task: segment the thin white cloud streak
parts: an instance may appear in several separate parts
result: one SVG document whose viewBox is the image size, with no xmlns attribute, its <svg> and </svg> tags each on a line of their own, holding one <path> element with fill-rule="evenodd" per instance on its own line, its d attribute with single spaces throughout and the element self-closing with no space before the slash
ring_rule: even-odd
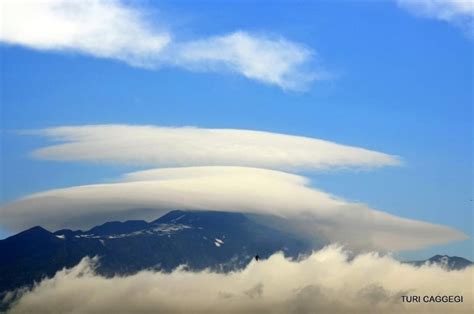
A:
<svg viewBox="0 0 474 314">
<path fill-rule="evenodd" d="M 0 31 L 0 41 L 9 44 L 23 46 L 38 50 L 76 52 L 97 57 L 116 59 L 134 66 L 156 69 L 162 66 L 175 66 L 195 71 L 230 71 L 264 83 L 278 86 L 284 89 L 293 90 L 304 89 L 311 81 L 327 77 L 323 70 L 310 70 L 314 52 L 302 45 L 280 37 L 251 34 L 243 31 L 236 31 L 231 33 L 187 41 L 176 40 L 170 30 L 162 24 L 158 26 L 156 21 L 152 21 L 143 9 L 117 0 L 52 0 L 32 1 L 2 0 L 1 5 L 2 27 Z"/>
<path fill-rule="evenodd" d="M 474 35 L 474 1 L 468 0 L 397 0 L 397 4 L 414 15 L 422 17 L 437 19 L 451 23 L 461 28 L 470 35 Z"/>
<path fill-rule="evenodd" d="M 461 271 L 448 271 L 436 266 L 426 266 L 419 268 L 400 263 L 387 256 L 383 257 L 373 253 L 360 255 L 349 261 L 347 252 L 333 246 L 319 251 L 300 261 L 291 261 L 284 258 L 282 254 L 275 254 L 267 260 L 251 263 L 242 271 L 223 274 L 207 272 L 189 272 L 179 269 L 171 273 L 143 271 L 131 276 L 106 278 L 95 274 L 93 270 L 95 260 L 85 259 L 74 268 L 60 271 L 51 279 L 45 279 L 32 290 L 24 293 L 11 310 L 11 314 L 28 312 L 95 313 L 282 313 L 382 313 L 470 313 L 473 305 L 473 292 L 472 281 L 474 268 L 470 267 Z M 463 296 L 463 303 L 402 303 L 401 295 L 434 296 Z"/>
<path fill-rule="evenodd" d="M 367 168 L 400 165 L 399 157 L 357 147 L 343 145 L 319 139 L 268 132 L 233 129 L 210 129 L 187 127 L 174 128 L 170 127 L 119 125 L 87 125 L 85 126 L 68 126 L 51 128 L 23 133 L 43 136 L 63 143 L 45 147 L 33 152 L 33 156 L 41 159 L 65 161 L 83 161 L 154 166 L 203 166 L 214 165 L 247 166 L 287 170 L 316 170 L 336 168 Z"/>
<path fill-rule="evenodd" d="M 152 220 L 172 209 L 207 210 L 252 213 L 279 216 L 286 220 L 286 231 L 297 231 L 300 235 L 316 242 L 322 239 L 328 243 L 337 242 L 347 245 L 352 249 L 359 250 L 373 249 L 387 251 L 416 249 L 432 245 L 467 239 L 466 235 L 449 227 L 398 217 L 372 209 L 363 204 L 351 203 L 310 187 L 308 178 L 277 171 L 240 167 L 191 167 L 191 168 L 157 169 L 127 174 L 121 182 L 106 184 L 89 185 L 53 190 L 31 195 L 27 197 L 5 205 L 0 210 L 0 224 L 3 228 L 20 230 L 36 225 L 41 225 L 52 230 L 64 228 L 88 228 L 108 220 L 143 219 Z"/>
<path fill-rule="evenodd" d="M 306 63 L 312 58 L 313 52 L 305 47 L 282 38 L 269 38 L 262 36 L 248 34 L 244 32 L 237 32 L 224 36 L 218 36 L 179 45 L 174 57 L 176 62 L 180 65 L 192 69 L 211 69 L 217 71 L 221 69 L 243 74 L 245 77 L 262 81 L 291 90 L 303 89 L 307 83 L 317 79 L 326 79 L 329 75 L 321 70 L 316 73 L 311 73 L 305 70 Z"/>
</svg>

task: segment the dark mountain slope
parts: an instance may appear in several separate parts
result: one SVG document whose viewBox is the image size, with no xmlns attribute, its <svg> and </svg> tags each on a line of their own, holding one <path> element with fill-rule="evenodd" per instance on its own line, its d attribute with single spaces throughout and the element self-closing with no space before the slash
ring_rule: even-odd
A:
<svg viewBox="0 0 474 314">
<path fill-rule="evenodd" d="M 77 264 L 85 255 L 96 255 L 102 253 L 100 243 L 96 240 L 79 240 L 72 238 L 67 240 L 48 231 L 40 227 L 34 227 L 0 242 L 0 292 L 19 287 L 26 284 L 30 284 L 43 278 L 51 276 L 64 267 L 71 267 Z"/>
<path fill-rule="evenodd" d="M 426 265 L 435 264 L 449 270 L 460 270 L 473 265 L 474 264 L 470 261 L 461 257 L 444 255 L 435 255 L 427 260 L 415 261 L 405 262 L 417 266 L 421 266 Z"/>
<path fill-rule="evenodd" d="M 101 274 L 109 276 L 116 274 L 129 274 L 145 269 L 152 269 L 170 271 L 180 265 L 186 264 L 189 269 L 197 270 L 208 268 L 218 271 L 227 271 L 243 267 L 258 253 L 262 259 L 278 251 L 284 251 L 286 255 L 294 257 L 311 249 L 310 245 L 303 240 L 255 222 L 243 214 L 209 211 L 173 211 L 150 223 L 143 221 L 109 222 L 85 231 L 60 230 L 52 233 L 40 227 L 34 227 L 0 242 L 0 292 L 14 289 L 54 275 L 61 268 L 74 266 L 85 256 L 100 256 L 100 264 L 97 270 Z"/>
</svg>

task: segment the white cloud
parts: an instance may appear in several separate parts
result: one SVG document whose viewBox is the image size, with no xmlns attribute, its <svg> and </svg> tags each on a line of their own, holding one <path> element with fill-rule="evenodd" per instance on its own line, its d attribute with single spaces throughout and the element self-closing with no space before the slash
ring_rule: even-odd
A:
<svg viewBox="0 0 474 314">
<path fill-rule="evenodd" d="M 59 271 L 53 279 L 45 279 L 32 290 L 25 292 L 13 307 L 11 313 L 49 312 L 74 313 L 231 313 L 391 313 L 470 313 L 473 305 L 473 267 L 458 271 L 447 271 L 435 266 L 416 268 L 376 254 L 363 254 L 350 261 L 347 253 L 336 247 L 328 247 L 300 261 L 288 261 L 280 254 L 273 255 L 269 259 L 251 263 L 242 271 L 223 274 L 207 272 L 188 272 L 180 269 L 168 274 L 149 271 L 143 271 L 131 276 L 106 278 L 95 274 L 93 270 L 94 261 L 86 259 L 72 269 Z M 402 295 L 431 296 L 463 296 L 463 303 L 402 303 Z"/>
<path fill-rule="evenodd" d="M 242 32 L 237 32 L 226 36 L 219 36 L 187 43 L 181 45 L 176 54 L 176 59 L 179 64 L 194 69 L 224 69 L 243 74 L 245 77 L 258 80 L 293 90 L 301 89 L 305 82 L 324 78 L 325 73 L 309 73 L 302 68 L 311 57 L 313 52 L 301 45 L 293 43 L 282 38 L 268 38 L 261 36 L 252 35 Z"/>
<path fill-rule="evenodd" d="M 8 44 L 20 45 L 39 50 L 64 51 L 77 52 L 98 57 L 120 60 L 134 66 L 156 69 L 162 66 L 176 66 L 197 71 L 228 71 L 240 74 L 248 78 L 279 86 L 285 89 L 300 89 L 305 87 L 311 80 L 324 78 L 323 72 L 317 74 L 309 70 L 313 52 L 299 44 L 280 38 L 276 38 L 239 31 L 228 34 L 188 41 L 175 40 L 171 32 L 164 26 L 150 23 L 151 19 L 145 15 L 144 10 L 118 0 L 43 0 L 39 1 L 25 0 L 2 0 L 1 5 L 2 28 L 0 30 L 0 40 Z"/>
<path fill-rule="evenodd" d="M 4 228 L 20 230 L 35 225 L 41 225 L 50 229 L 90 227 L 108 220 L 143 219 L 152 220 L 172 209 L 209 210 L 253 213 L 279 216 L 285 220 L 285 231 L 295 231 L 311 240 L 343 243 L 356 250 L 376 249 L 381 250 L 394 250 L 415 249 L 431 245 L 466 239 L 466 235 L 448 227 L 402 218 L 372 209 L 363 204 L 351 203 L 310 187 L 308 178 L 277 171 L 239 167 L 191 167 L 192 168 L 157 169 L 132 173 L 125 176 L 121 181 L 114 183 L 90 185 L 53 190 L 31 195 L 4 206 L 0 210 L 0 225 Z"/>
<path fill-rule="evenodd" d="M 68 126 L 44 129 L 25 133 L 36 134 L 60 141 L 67 142 L 35 150 L 33 155 L 38 158 L 51 160 L 105 162 L 126 164 L 160 166 L 197 166 L 218 165 L 247 166 L 289 170 L 312 170 L 338 168 L 366 168 L 397 165 L 401 162 L 398 157 L 357 147 L 342 145 L 318 139 L 267 132 L 233 129 L 209 129 L 186 127 L 177 128 L 148 126 L 113 125 L 88 125 L 84 126 Z"/>
<path fill-rule="evenodd" d="M 115 1 L 84 0 L 80 1 L 50 0 L 33 1 L 15 0 L 2 0 L 2 27 L 0 35 L 1 40 L 7 43 L 21 45 L 40 50 L 58 50 L 75 51 L 99 57 L 119 59 L 134 65 L 144 65 L 150 62 L 150 57 L 159 53 L 170 43 L 171 35 L 165 31 L 152 30 L 144 21 L 142 14 Z"/>
<path fill-rule="evenodd" d="M 474 2 L 471 0 L 397 0 L 398 5 L 415 15 L 423 17 L 432 18 L 452 23 L 462 28 L 467 32 L 471 34 L 474 32 Z"/>
</svg>

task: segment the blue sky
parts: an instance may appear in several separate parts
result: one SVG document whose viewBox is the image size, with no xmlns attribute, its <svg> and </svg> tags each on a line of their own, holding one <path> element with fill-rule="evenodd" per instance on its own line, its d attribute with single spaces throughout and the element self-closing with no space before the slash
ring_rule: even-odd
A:
<svg viewBox="0 0 474 314">
<path fill-rule="evenodd" d="M 472 190 L 472 118 L 473 82 L 472 39 L 463 30 L 449 22 L 415 16 L 393 2 L 347 1 L 276 2 L 272 4 L 244 1 L 226 3 L 185 1 L 175 2 L 150 2 L 139 3 L 157 25 L 163 23 L 174 30 L 174 36 L 186 40 L 230 33 L 240 29 L 251 33 L 277 35 L 301 44 L 315 52 L 312 66 L 325 71 L 326 79 L 313 81 L 302 91 L 288 90 L 237 74 L 211 71 L 188 71 L 182 68 L 165 66 L 158 69 L 142 69 L 119 61 L 70 52 L 32 50 L 18 45 L 1 44 L 2 68 L 2 203 L 7 203 L 27 194 L 51 189 L 106 181 L 142 167 L 46 161 L 30 158 L 30 152 L 45 145 L 47 140 L 36 137 L 18 135 L 15 130 L 36 129 L 65 125 L 104 124 L 124 124 L 249 129 L 308 136 L 400 156 L 404 162 L 402 166 L 378 168 L 370 171 L 347 171 L 329 170 L 305 173 L 318 188 L 353 201 L 362 202 L 380 210 L 400 216 L 450 226 L 473 237 Z M 472 239 L 453 244 L 400 254 L 404 258 L 425 258 L 437 252 L 473 258 Z M 4 237 L 10 234 L 4 229 L 0 234 Z"/>
</svg>

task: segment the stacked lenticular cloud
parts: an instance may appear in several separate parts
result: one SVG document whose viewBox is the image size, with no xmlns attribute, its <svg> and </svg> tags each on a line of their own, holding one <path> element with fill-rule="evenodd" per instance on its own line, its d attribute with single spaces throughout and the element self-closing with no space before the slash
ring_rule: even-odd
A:
<svg viewBox="0 0 474 314">
<path fill-rule="evenodd" d="M 52 229 L 67 228 L 85 228 L 100 223 L 104 219 L 153 219 L 171 209 L 195 209 L 252 213 L 278 216 L 288 221 L 288 228 L 296 229 L 309 238 L 324 238 L 330 243 L 341 243 L 358 250 L 377 250 L 388 251 L 420 248 L 467 238 L 463 233 L 444 226 L 399 217 L 376 210 L 360 203 L 352 203 L 312 187 L 308 178 L 287 171 L 312 172 L 324 169 L 355 169 L 399 165 L 401 160 L 396 156 L 316 139 L 275 133 L 230 129 L 174 128 L 147 126 L 114 125 L 68 126 L 25 132 L 46 137 L 61 142 L 35 150 L 32 156 L 42 159 L 68 161 L 82 161 L 155 167 L 148 170 L 130 173 L 113 182 L 51 190 L 31 195 L 6 205 L 0 213 L 1 222 L 7 227 L 19 230 L 37 223 Z"/>
</svg>

